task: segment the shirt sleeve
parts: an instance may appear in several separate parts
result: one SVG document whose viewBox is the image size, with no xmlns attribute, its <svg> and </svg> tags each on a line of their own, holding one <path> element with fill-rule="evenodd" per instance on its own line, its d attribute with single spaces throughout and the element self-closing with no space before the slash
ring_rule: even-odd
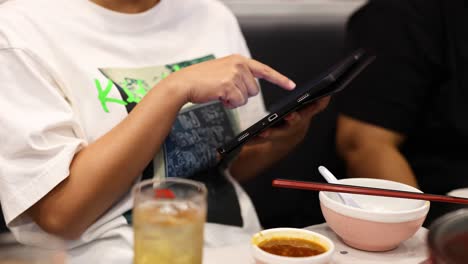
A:
<svg viewBox="0 0 468 264">
<path fill-rule="evenodd" d="M 0 53 L 0 83 L 2 84 L 0 102 L 0 199 L 6 222 L 9 227 L 13 229 L 18 226 L 31 224 L 32 220 L 23 213 L 42 198 L 69 175 L 69 166 L 76 152 L 86 144 L 85 139 L 76 135 L 82 135 L 75 113 L 52 76 L 35 57 L 26 51 L 12 48 L 1 48 Z"/>
<path fill-rule="evenodd" d="M 440 64 L 439 57 L 440 44 L 439 37 L 441 24 L 435 11 L 434 1 L 406 0 L 375 0 L 370 2 L 353 15 L 348 24 L 346 44 L 348 52 L 359 48 L 363 48 L 376 55 L 376 60 L 364 71 L 337 97 L 338 107 L 340 112 L 351 117 L 404 134 L 409 134 L 413 130 L 424 111 L 426 99 L 430 95 L 433 85 L 437 81 Z"/>
<path fill-rule="evenodd" d="M 267 113 L 264 102 L 261 90 L 258 95 L 250 98 L 249 99 L 247 104 L 236 109 L 239 115 L 240 121 L 240 127 L 241 131 L 244 130 L 258 121 L 267 115 Z M 233 32 L 230 35 L 232 46 L 232 54 L 239 54 L 246 57 L 251 58 L 250 52 L 237 20 L 231 12 L 231 24 L 230 22 L 231 28 L 229 32 Z M 257 79 L 258 86 L 260 84 Z"/>
</svg>

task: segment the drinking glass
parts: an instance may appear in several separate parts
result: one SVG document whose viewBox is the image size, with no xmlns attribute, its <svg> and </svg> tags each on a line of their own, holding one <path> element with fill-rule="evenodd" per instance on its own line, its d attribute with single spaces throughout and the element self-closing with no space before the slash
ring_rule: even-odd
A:
<svg viewBox="0 0 468 264">
<path fill-rule="evenodd" d="M 428 242 L 430 256 L 431 260 L 429 263 L 434 264 L 459 264 L 468 263 L 468 209 L 459 209 L 459 210 L 448 213 L 439 218 L 429 227 Z"/>
<path fill-rule="evenodd" d="M 135 186 L 133 190 L 134 207 L 133 212 L 134 242 L 134 264 L 201 264 L 202 260 L 204 224 L 206 220 L 206 202 L 207 190 L 203 184 L 195 181 L 170 177 L 166 179 L 158 180 L 145 180 Z"/>
<path fill-rule="evenodd" d="M 65 252 L 60 250 L 45 250 L 19 244 L 14 239 L 8 232 L 4 234 L 0 234 L 0 264 L 65 264 Z"/>
</svg>

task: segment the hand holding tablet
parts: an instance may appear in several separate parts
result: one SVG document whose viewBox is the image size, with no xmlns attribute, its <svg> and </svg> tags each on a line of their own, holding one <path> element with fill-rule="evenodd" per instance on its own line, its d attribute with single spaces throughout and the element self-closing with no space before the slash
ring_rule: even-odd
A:
<svg viewBox="0 0 468 264">
<path fill-rule="evenodd" d="M 305 106 L 327 96 L 330 96 L 342 90 L 361 72 L 375 59 L 375 56 L 368 56 L 364 50 L 357 50 L 329 70 L 324 73 L 316 79 L 294 90 L 286 97 L 281 101 L 273 106 L 271 113 L 247 129 L 240 133 L 234 138 L 218 149 L 219 154 L 224 158 L 235 151 L 238 148 L 248 141 L 261 133 L 266 129 L 276 124 L 284 119 L 290 112 L 298 111 Z"/>
</svg>

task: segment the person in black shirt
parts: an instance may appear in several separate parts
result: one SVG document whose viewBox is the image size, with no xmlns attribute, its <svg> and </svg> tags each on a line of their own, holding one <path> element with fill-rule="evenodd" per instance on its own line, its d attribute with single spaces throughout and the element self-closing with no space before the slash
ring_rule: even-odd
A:
<svg viewBox="0 0 468 264">
<path fill-rule="evenodd" d="M 468 187 L 468 3 L 462 0 L 371 0 L 352 16 L 348 24 L 347 47 L 352 50 L 356 48 L 364 48 L 377 55 L 377 60 L 338 97 L 338 105 L 340 112 L 337 125 L 337 151 L 344 158 L 349 176 L 379 178 L 397 181 L 417 187 L 426 193 L 445 194 L 454 189 Z M 449 210 L 450 205 L 432 203 L 427 223 Z"/>
</svg>

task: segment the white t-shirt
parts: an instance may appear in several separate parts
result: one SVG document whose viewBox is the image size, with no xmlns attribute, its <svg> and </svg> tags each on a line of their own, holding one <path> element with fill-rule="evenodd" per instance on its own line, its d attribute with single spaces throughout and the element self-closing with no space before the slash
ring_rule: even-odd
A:
<svg viewBox="0 0 468 264">
<path fill-rule="evenodd" d="M 60 240 L 43 232 L 24 212 L 44 196 L 68 176 L 70 163 L 75 153 L 109 131 L 126 117 L 132 103 L 138 102 L 148 89 L 171 72 L 198 61 L 226 56 L 235 53 L 250 56 L 235 17 L 225 6 L 214 0 L 163 0 L 153 8 L 140 14 L 126 14 L 113 12 L 96 5 L 88 0 L 11 0 L 0 5 L 0 81 L 2 85 L 0 103 L 0 199 L 7 224 L 20 242 L 43 247 L 56 247 Z M 131 263 L 133 244 L 133 236 L 131 227 L 122 215 L 132 208 L 131 196 L 127 194 L 85 232 L 78 241 L 65 241 L 71 257 L 71 263 Z M 238 227 L 207 223 L 205 237 L 207 247 L 238 242 L 261 228 L 250 200 L 238 184 L 227 175 L 228 179 L 233 182 L 239 201 L 244 227 Z M 241 130 L 265 115 L 265 111 L 261 96 L 250 99 L 247 105 L 238 109 Z M 161 161 L 156 158 L 154 164 Z M 155 174 L 160 174 L 158 167 Z"/>
</svg>

